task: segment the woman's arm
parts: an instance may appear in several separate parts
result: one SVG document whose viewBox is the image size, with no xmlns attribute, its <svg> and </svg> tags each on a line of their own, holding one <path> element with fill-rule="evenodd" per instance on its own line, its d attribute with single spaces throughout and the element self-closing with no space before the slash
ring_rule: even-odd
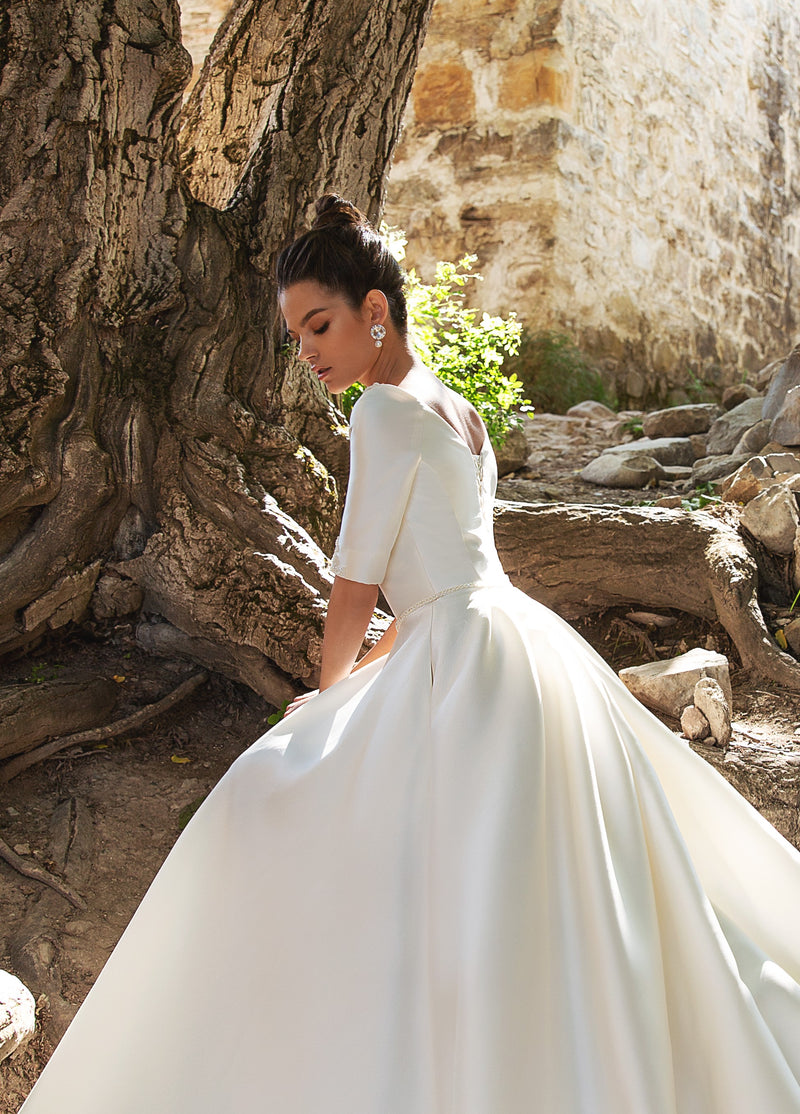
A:
<svg viewBox="0 0 800 1114">
<path fill-rule="evenodd" d="M 353 673 L 369 663 L 387 655 L 392 648 L 396 638 L 396 621 L 394 620 L 375 644 L 354 666 L 352 671 Z"/>
<path fill-rule="evenodd" d="M 350 674 L 362 645 L 377 602 L 378 585 L 368 585 L 336 576 L 329 600 L 324 633 L 319 691 L 323 691 Z"/>
<path fill-rule="evenodd" d="M 319 692 L 346 677 L 352 671 L 389 653 L 396 638 L 396 625 L 393 621 L 380 640 L 360 660 L 357 665 L 354 664 L 376 606 L 378 589 L 376 585 L 366 585 L 337 576 L 334 581 L 328 607 L 323 644 L 323 654 Z M 287 715 L 308 701 L 315 693 L 303 694 L 290 703 L 286 711 Z"/>
</svg>

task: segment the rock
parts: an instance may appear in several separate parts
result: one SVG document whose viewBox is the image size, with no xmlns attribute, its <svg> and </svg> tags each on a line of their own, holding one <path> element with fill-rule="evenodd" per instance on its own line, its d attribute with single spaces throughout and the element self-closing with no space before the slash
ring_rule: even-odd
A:
<svg viewBox="0 0 800 1114">
<path fill-rule="evenodd" d="M 510 429 L 503 444 L 495 449 L 495 453 L 497 464 L 498 477 L 504 476 L 524 466 L 530 454 L 530 449 L 523 429 L 518 427 Z"/>
<path fill-rule="evenodd" d="M 717 455 L 731 453 L 745 432 L 761 420 L 764 400 L 758 396 L 746 400 L 730 411 L 717 418 L 711 426 L 707 437 L 707 451 L 709 455 Z"/>
<path fill-rule="evenodd" d="M 666 474 L 661 465 L 656 460 L 636 451 L 629 454 L 622 452 L 609 453 L 605 452 L 584 468 L 580 474 L 581 478 L 595 485 L 616 488 L 642 488 L 657 480 L 665 478 Z"/>
<path fill-rule="evenodd" d="M 800 490 L 794 457 L 788 453 L 772 454 L 765 456 L 753 456 L 732 475 L 728 477 L 720 484 L 718 492 L 725 501 L 732 502 L 747 503 L 761 493 L 777 484 L 785 484 L 791 491 Z M 787 472 L 776 470 L 786 468 Z"/>
<path fill-rule="evenodd" d="M 699 648 L 695 649 L 670 660 L 650 663 L 621 670 L 619 676 L 631 692 L 644 704 L 651 708 L 679 718 L 685 707 L 693 702 L 695 686 L 701 678 L 712 677 L 720 683 L 730 706 L 731 692 L 728 662 L 724 655 Z"/>
<path fill-rule="evenodd" d="M 786 362 L 786 357 L 782 357 L 769 363 L 763 367 L 757 372 L 751 375 L 751 380 L 754 386 L 763 394 L 768 391 L 770 386 L 779 372 Z"/>
<path fill-rule="evenodd" d="M 731 739 L 731 706 L 730 696 L 726 694 L 719 682 L 712 677 L 704 677 L 695 684 L 694 695 L 694 703 L 696 707 L 705 717 L 709 724 L 711 734 L 718 746 L 725 746 Z"/>
<path fill-rule="evenodd" d="M 720 406 L 710 403 L 677 406 L 652 412 L 643 418 L 643 430 L 646 437 L 651 438 L 676 437 L 686 437 L 693 434 L 705 433 L 709 430 L 712 423 L 722 412 Z"/>
<path fill-rule="evenodd" d="M 764 545 L 771 552 L 788 556 L 793 552 L 795 538 L 800 522 L 795 494 L 786 485 L 775 483 L 749 501 L 741 516 L 741 522 L 751 535 Z"/>
<path fill-rule="evenodd" d="M 747 462 L 748 457 L 737 455 L 724 455 L 720 456 L 712 456 L 700 459 L 695 462 L 692 472 L 692 482 L 697 486 L 718 479 L 729 476 Z"/>
<path fill-rule="evenodd" d="M 776 475 L 781 474 L 800 474 L 800 458 L 793 453 L 787 452 L 778 453 L 774 452 L 772 453 L 762 454 L 764 458 Z"/>
<path fill-rule="evenodd" d="M 623 445 L 615 445 L 604 450 L 604 455 L 636 452 L 654 459 L 663 465 L 672 465 L 691 466 L 694 461 L 694 453 L 689 438 L 672 437 L 654 439 L 642 438 L 631 444 Z"/>
<path fill-rule="evenodd" d="M 617 421 L 617 413 L 598 401 L 592 400 L 585 400 L 573 406 L 567 410 L 566 416 L 570 417 L 583 418 L 593 422 L 605 422 L 611 420 Z"/>
<path fill-rule="evenodd" d="M 790 648 L 795 655 L 800 657 L 800 615 L 798 618 L 794 619 L 783 628 L 786 640 Z"/>
<path fill-rule="evenodd" d="M 707 456 L 706 444 L 707 440 L 706 436 L 701 434 L 695 434 L 690 436 L 690 440 L 695 460 L 696 461 Z"/>
<path fill-rule="evenodd" d="M 684 710 L 680 718 L 682 732 L 690 741 L 699 741 L 706 738 L 710 735 L 710 725 L 704 714 L 694 705 L 689 705 Z"/>
<path fill-rule="evenodd" d="M 692 476 L 693 468 L 686 466 L 671 465 L 663 467 L 666 474 L 666 480 L 669 482 L 676 482 L 690 479 Z"/>
<path fill-rule="evenodd" d="M 683 501 L 683 497 L 679 495 L 671 495 L 658 498 L 654 501 L 653 505 L 658 507 L 677 508 L 681 508 Z"/>
<path fill-rule="evenodd" d="M 772 483 L 774 473 L 763 457 L 754 455 L 722 483 L 718 490 L 723 499 L 730 502 L 746 503 L 753 499 Z"/>
<path fill-rule="evenodd" d="M 787 392 L 783 404 L 771 424 L 768 438 L 787 446 L 800 445 L 800 385 L 792 388 Z"/>
<path fill-rule="evenodd" d="M 746 383 L 740 383 L 727 387 L 724 391 L 722 397 L 722 407 L 725 411 L 729 411 L 748 399 L 758 396 L 759 392 L 756 387 Z"/>
<path fill-rule="evenodd" d="M 35 1014 L 35 1001 L 30 991 L 17 977 L 8 972 L 0 970 L 0 1061 L 4 1060 L 30 1039 L 35 1030 L 36 1019 Z"/>
<path fill-rule="evenodd" d="M 766 419 L 762 419 L 744 433 L 733 450 L 734 454 L 742 454 L 753 455 L 760 452 L 770 441 L 770 434 L 771 422 Z"/>
<path fill-rule="evenodd" d="M 782 408 L 787 395 L 790 390 L 800 386 L 800 346 L 797 346 L 779 369 L 772 379 L 763 404 L 763 417 L 771 420 L 776 417 Z M 764 375 L 763 371 L 759 378 Z"/>
</svg>

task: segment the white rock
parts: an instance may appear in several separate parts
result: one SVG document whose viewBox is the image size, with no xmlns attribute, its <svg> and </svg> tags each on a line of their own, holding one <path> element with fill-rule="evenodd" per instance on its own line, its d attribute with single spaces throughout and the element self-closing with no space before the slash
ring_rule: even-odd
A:
<svg viewBox="0 0 800 1114">
<path fill-rule="evenodd" d="M 30 1038 L 35 1030 L 35 1001 L 30 991 L 17 977 L 5 971 L 0 970 L 0 1061 L 5 1059 Z"/>
<path fill-rule="evenodd" d="M 665 471 L 657 461 L 642 454 L 634 452 L 630 454 L 620 453 L 611 454 L 603 453 L 584 468 L 580 474 L 582 479 L 595 485 L 616 488 L 644 488 L 648 483 L 665 478 Z"/>
<path fill-rule="evenodd" d="M 698 741 L 707 738 L 710 734 L 710 725 L 704 714 L 694 705 L 689 705 L 684 710 L 680 717 L 681 728 L 684 734 L 689 740 Z"/>
<path fill-rule="evenodd" d="M 795 494 L 784 484 L 775 484 L 765 490 L 748 502 L 741 516 L 741 524 L 771 552 L 787 556 L 793 552 L 795 537 L 800 521 Z"/>
<path fill-rule="evenodd" d="M 628 668 L 620 671 L 620 678 L 634 695 L 647 706 L 678 718 L 686 706 L 693 702 L 695 685 L 702 677 L 713 677 L 722 687 L 730 705 L 731 699 L 731 689 L 728 662 L 724 655 L 696 647 L 687 653 L 671 659 Z"/>
<path fill-rule="evenodd" d="M 617 413 L 598 401 L 592 400 L 585 400 L 573 406 L 567 410 L 567 417 L 573 417 L 584 418 L 596 422 L 603 422 L 617 419 Z"/>
<path fill-rule="evenodd" d="M 721 685 L 712 677 L 704 677 L 695 684 L 694 695 L 694 703 L 696 707 L 705 717 L 709 724 L 711 734 L 717 745 L 724 746 L 731 740 L 731 715 L 730 700 L 726 695 Z"/>
</svg>

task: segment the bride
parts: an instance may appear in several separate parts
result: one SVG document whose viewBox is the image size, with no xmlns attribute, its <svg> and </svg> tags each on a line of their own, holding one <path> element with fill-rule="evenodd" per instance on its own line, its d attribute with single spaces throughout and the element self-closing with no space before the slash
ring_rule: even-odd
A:
<svg viewBox="0 0 800 1114">
<path fill-rule="evenodd" d="M 181 837 L 23 1108 L 31 1114 L 800 1114 L 800 856 L 733 789 L 631 696 L 610 669 L 565 622 L 508 584 L 493 546 L 491 509 L 497 472 L 487 435 L 476 412 L 419 363 L 407 339 L 401 270 L 375 232 L 351 204 L 329 195 L 319 203 L 316 225 L 281 254 L 278 275 L 282 313 L 302 357 L 334 393 L 359 380 L 367 387 L 352 413 L 350 482 L 333 571 L 319 692 L 295 700 L 287 717 L 236 761 Z M 380 585 L 397 618 L 379 644 L 355 666 Z"/>
</svg>

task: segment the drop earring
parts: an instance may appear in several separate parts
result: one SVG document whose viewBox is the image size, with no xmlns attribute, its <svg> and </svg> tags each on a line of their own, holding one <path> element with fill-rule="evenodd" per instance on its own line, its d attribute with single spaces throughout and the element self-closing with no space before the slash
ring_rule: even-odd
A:
<svg viewBox="0 0 800 1114">
<path fill-rule="evenodd" d="M 384 338 L 386 334 L 386 329 L 381 323 L 374 323 L 370 329 L 370 335 L 373 339 L 375 343 L 375 347 L 379 349 L 382 347 Z"/>
</svg>

